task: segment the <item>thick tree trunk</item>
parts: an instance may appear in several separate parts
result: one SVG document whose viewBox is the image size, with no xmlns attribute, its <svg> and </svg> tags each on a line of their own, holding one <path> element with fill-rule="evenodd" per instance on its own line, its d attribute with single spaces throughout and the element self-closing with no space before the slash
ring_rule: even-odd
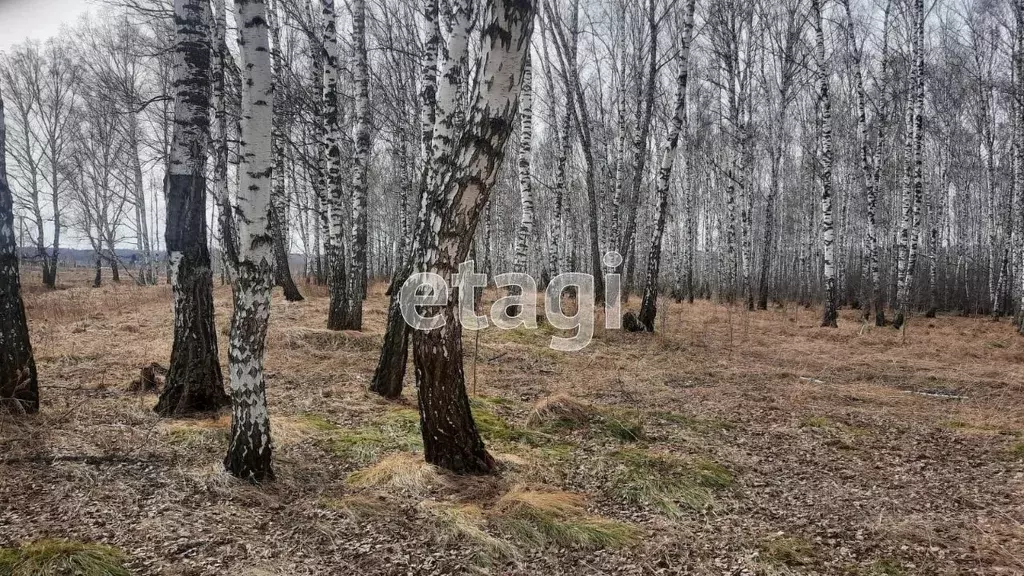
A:
<svg viewBox="0 0 1024 576">
<path fill-rule="evenodd" d="M 39 393 L 36 367 L 30 341 L 27 319 L 21 295 L 18 248 L 14 230 L 13 198 L 8 182 L 6 166 L 6 133 L 3 100 L 0 93 L 0 409 L 16 413 L 37 413 L 39 409 Z"/>
<path fill-rule="evenodd" d="M 270 311 L 273 262 L 273 236 L 269 226 L 274 162 L 272 149 L 273 99 L 274 84 L 270 59 L 266 6 L 263 0 L 236 0 L 236 21 L 240 36 L 242 72 L 243 76 L 240 171 L 238 200 L 239 226 L 239 258 L 235 265 L 234 303 L 229 348 L 229 376 L 232 406 L 232 421 L 229 447 L 224 463 L 227 470 L 237 477 L 256 483 L 273 480 L 270 421 L 267 409 L 263 362 Z"/>
<path fill-rule="evenodd" d="M 418 224 L 417 238 L 420 269 L 438 274 L 450 281 L 460 263 L 469 253 L 479 215 L 486 203 L 503 158 L 503 150 L 513 126 L 532 29 L 533 5 L 529 0 L 490 0 L 481 25 L 479 83 L 467 115 L 466 130 L 455 133 L 452 120 L 457 113 L 454 99 L 459 92 L 455 71 L 461 70 L 466 60 L 471 16 L 468 3 L 463 0 L 454 5 L 453 30 L 437 96 L 438 116 L 434 132 L 435 159 L 432 163 L 425 216 Z M 495 461 L 488 455 L 474 423 L 465 387 L 460 325 L 456 318 L 457 298 L 455 294 L 432 312 L 444 318 L 444 326 L 430 330 L 413 330 L 413 341 L 423 442 L 427 462 L 461 473 L 490 473 Z"/>
<path fill-rule="evenodd" d="M 209 137 L 210 48 L 209 43 L 209 3 L 202 0 L 175 0 L 176 39 L 174 79 L 175 97 L 175 117 L 168 173 L 165 182 L 167 209 L 166 246 L 169 257 L 175 316 L 174 338 L 166 383 L 155 410 L 162 416 L 179 415 L 202 411 L 214 411 L 229 403 L 224 390 L 218 356 L 212 292 L 212 273 L 206 238 L 205 206 L 206 202 L 205 153 Z"/>
</svg>

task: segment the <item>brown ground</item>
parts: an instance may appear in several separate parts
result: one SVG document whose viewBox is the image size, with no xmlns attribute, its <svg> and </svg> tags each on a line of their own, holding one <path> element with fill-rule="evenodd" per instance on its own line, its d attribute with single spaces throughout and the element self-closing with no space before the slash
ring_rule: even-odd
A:
<svg viewBox="0 0 1024 576">
<path fill-rule="evenodd" d="M 471 393 L 499 424 L 489 443 L 505 467 L 498 478 L 456 479 L 425 470 L 423 481 L 381 488 L 359 487 L 348 475 L 398 448 L 363 443 L 363 436 L 393 431 L 387 415 L 408 415 L 415 390 L 407 390 L 405 411 L 364 392 L 377 358 L 384 317 L 382 286 L 375 286 L 367 305 L 365 334 L 324 331 L 326 298 L 321 289 L 303 286 L 306 302 L 289 304 L 275 294 L 266 365 L 278 482 L 262 488 L 239 484 L 220 471 L 229 419 L 163 422 L 150 411 L 157 398 L 125 391 L 142 366 L 169 358 L 172 320 L 169 287 L 106 286 L 95 290 L 68 274 L 72 287 L 46 294 L 29 276 L 26 300 L 42 389 L 42 411 L 33 418 L 0 418 L 0 547 L 51 537 L 106 543 L 125 551 L 132 574 L 448 574 L 478 571 L 500 574 L 1024 574 L 1024 342 L 1005 321 L 955 317 L 913 318 L 906 334 L 860 325 L 855 311 L 843 310 L 839 330 L 817 328 L 818 311 L 789 307 L 750 314 L 707 303 L 671 305 L 655 336 L 602 331 L 583 353 L 558 353 L 545 348 L 550 330 L 481 333 L 475 364 L 473 334 L 466 338 L 466 365 Z M 503 493 L 526 489 L 579 493 L 586 515 L 619 522 L 633 534 L 630 543 L 582 546 L 520 542 L 504 554 L 482 554 L 501 529 L 498 518 L 477 523 L 485 532 L 453 530 L 436 510 L 498 510 Z M 624 465 L 610 456 L 624 449 L 722 465 L 733 479 L 699 504 L 676 514 L 616 496 L 607 486 Z M 639 442 L 588 429 L 547 432 L 526 442 L 520 435 L 534 402 L 561 391 L 643 430 Z M 217 286 L 218 323 L 226 334 L 231 292 Z"/>
</svg>

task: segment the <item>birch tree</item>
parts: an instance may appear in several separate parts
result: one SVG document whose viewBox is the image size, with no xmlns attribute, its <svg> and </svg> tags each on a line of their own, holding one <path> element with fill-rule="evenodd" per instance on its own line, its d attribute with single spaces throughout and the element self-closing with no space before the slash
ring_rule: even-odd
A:
<svg viewBox="0 0 1024 576">
<path fill-rule="evenodd" d="M 350 327 L 349 318 L 352 306 L 349 299 L 353 297 L 349 290 L 343 214 L 345 209 L 342 182 L 342 132 L 339 107 L 339 52 L 337 36 L 337 18 L 333 0 L 323 0 L 323 104 L 324 140 L 322 146 L 325 168 L 323 185 L 326 197 L 329 216 L 329 235 L 326 246 L 329 290 L 330 296 L 327 327 L 333 330 L 341 330 Z"/>
<path fill-rule="evenodd" d="M 274 260 L 273 249 L 274 238 L 270 229 L 271 191 L 274 162 L 272 146 L 274 88 L 268 30 L 267 7 L 265 0 L 234 0 L 243 78 L 239 188 L 237 203 L 239 251 L 234 277 L 234 303 L 229 346 L 229 377 L 232 406 L 232 421 L 229 447 L 224 466 L 230 473 L 240 478 L 259 483 L 273 480 L 271 436 L 263 364 L 270 310 Z"/>
<path fill-rule="evenodd" d="M 419 140 L 421 164 L 417 189 L 419 200 L 418 220 L 424 220 L 427 204 L 427 185 L 434 154 L 433 139 L 437 119 L 436 100 L 438 84 L 439 49 L 441 45 L 441 34 L 438 0 L 423 0 L 421 25 L 425 39 L 424 52 L 420 57 L 421 63 L 419 91 Z M 379 359 L 370 386 L 371 391 L 388 398 L 397 398 L 401 396 L 408 356 L 409 328 L 401 312 L 400 288 L 407 280 L 418 261 L 420 244 L 413 241 L 403 259 L 397 267 L 389 289 L 390 296 L 386 329 Z M 453 50 L 446 45 L 445 58 L 449 58 Z M 460 34 L 458 41 L 465 41 Z"/>
<path fill-rule="evenodd" d="M 367 219 L 368 169 L 371 145 L 370 138 L 369 72 L 366 39 L 366 0 L 353 0 L 353 41 L 355 52 L 355 87 L 356 91 L 355 114 L 355 150 L 352 169 L 352 248 L 349 275 L 347 329 L 362 330 L 362 302 L 365 297 L 367 278 Z"/>
<path fill-rule="evenodd" d="M 230 402 L 224 390 L 218 355 L 212 292 L 212 272 L 206 234 L 206 152 L 210 136 L 210 6 L 208 0 L 174 0 L 176 35 L 174 50 L 174 124 L 165 189 L 167 200 L 166 246 L 170 264 L 172 289 L 174 300 L 174 337 L 169 368 L 164 389 L 155 410 L 162 416 L 178 415 L 199 411 L 214 411 Z"/>
<path fill-rule="evenodd" d="M 822 327 L 837 327 L 838 290 L 836 275 L 835 248 L 835 231 L 833 221 L 833 203 L 832 172 L 833 166 L 831 100 L 829 88 L 829 75 L 826 58 L 821 0 L 812 0 L 812 13 L 816 42 L 815 50 L 819 113 L 819 156 L 818 165 L 821 196 L 823 261 L 824 259 L 823 278 L 825 286 L 825 297 Z"/>
<path fill-rule="evenodd" d="M 669 209 L 669 193 L 670 179 L 681 133 L 685 134 L 687 120 L 686 97 L 690 47 L 692 35 L 695 6 L 695 0 L 687 0 L 685 10 L 682 37 L 677 48 L 676 63 L 678 70 L 676 86 L 677 93 L 669 130 L 663 150 L 662 157 L 656 180 L 656 222 L 647 263 L 647 276 L 638 319 L 646 332 L 653 332 L 657 307 L 658 280 L 661 261 L 662 240 L 666 225 Z"/>
<path fill-rule="evenodd" d="M 437 116 L 433 136 L 434 160 L 431 165 L 424 217 L 418 223 L 416 240 L 421 246 L 417 252 L 419 269 L 451 280 L 469 252 L 479 216 L 488 199 L 503 157 L 503 149 L 513 128 L 533 24 L 534 5 L 531 0 L 488 0 L 481 22 L 476 82 L 464 130 L 456 131 L 459 68 L 466 59 L 471 19 L 471 6 L 467 0 L 459 0 L 453 3 L 452 29 L 437 91 Z M 459 473 L 490 473 L 494 468 L 494 461 L 485 448 L 471 414 L 463 370 L 462 329 L 456 315 L 458 298 L 456 293 L 430 312 L 445 321 L 438 329 L 413 331 L 413 344 L 425 461 Z"/>
<path fill-rule="evenodd" d="M 16 413 L 36 413 L 39 409 L 39 393 L 37 373 L 31 346 L 25 309 L 21 296 L 19 269 L 19 253 L 16 236 L 12 194 L 8 183 L 6 165 L 6 134 L 3 96 L 0 92 L 0 408 Z"/>
<path fill-rule="evenodd" d="M 274 174 L 273 192 L 271 198 L 270 227 L 274 242 L 274 283 L 282 288 L 285 299 L 291 302 L 302 301 L 303 297 L 296 286 L 290 270 L 288 229 L 287 225 L 288 199 L 285 185 L 287 152 L 285 117 L 283 113 L 285 90 L 275 90 L 275 101 L 274 106 L 278 111 L 273 120 Z M 272 63 L 274 83 L 279 87 L 283 84 L 286 72 L 286 65 L 282 48 L 281 29 L 277 7 L 269 3 L 267 7 L 268 24 L 272 39 Z"/>
</svg>

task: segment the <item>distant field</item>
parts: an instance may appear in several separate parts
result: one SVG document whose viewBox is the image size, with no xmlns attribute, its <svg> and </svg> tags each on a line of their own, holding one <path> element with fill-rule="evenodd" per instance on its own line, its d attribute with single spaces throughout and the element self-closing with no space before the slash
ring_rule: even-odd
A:
<svg viewBox="0 0 1024 576">
<path fill-rule="evenodd" d="M 598 329 L 594 343 L 581 353 L 557 353 L 546 346 L 553 329 L 503 331 L 493 328 L 465 338 L 467 380 L 478 424 L 503 471 L 494 478 L 456 478 L 421 464 L 414 386 L 409 378 L 403 404 L 390 404 L 365 391 L 376 362 L 385 316 L 384 285 L 372 285 L 362 333 L 326 331 L 326 290 L 300 284 L 306 301 L 288 304 L 275 292 L 266 363 L 278 482 L 262 489 L 239 483 L 221 471 L 230 415 L 207 420 L 161 420 L 150 411 L 157 398 L 126 391 L 141 366 L 170 358 L 172 315 L 169 286 L 138 287 L 129 282 L 90 289 L 91 270 L 62 271 L 59 291 L 44 292 L 30 270 L 25 275 L 25 297 L 41 384 L 42 412 L 31 419 L 0 416 L 0 543 L 56 538 L 105 543 L 122 551 L 133 574 L 201 575 L 466 573 L 525 574 L 804 574 L 875 575 L 1024 573 L 1024 341 L 1006 321 L 962 317 L 912 318 L 905 333 L 860 324 L 856 310 L 842 310 L 839 330 L 819 329 L 820 311 L 791 306 L 753 314 L 707 302 L 666 305 L 655 336 Z M 217 284 L 215 294 L 224 364 L 231 289 Z"/>
</svg>

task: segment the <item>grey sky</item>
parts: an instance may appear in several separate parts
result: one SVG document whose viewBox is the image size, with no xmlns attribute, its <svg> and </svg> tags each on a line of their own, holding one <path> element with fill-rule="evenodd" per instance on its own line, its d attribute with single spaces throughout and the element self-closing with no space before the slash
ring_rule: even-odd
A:
<svg viewBox="0 0 1024 576">
<path fill-rule="evenodd" d="M 5 51 L 12 45 L 22 42 L 26 37 L 38 40 L 43 40 L 58 33 L 61 25 L 74 23 L 79 17 L 90 9 L 91 2 L 84 0 L 0 0 L 0 51 Z"/>
</svg>

